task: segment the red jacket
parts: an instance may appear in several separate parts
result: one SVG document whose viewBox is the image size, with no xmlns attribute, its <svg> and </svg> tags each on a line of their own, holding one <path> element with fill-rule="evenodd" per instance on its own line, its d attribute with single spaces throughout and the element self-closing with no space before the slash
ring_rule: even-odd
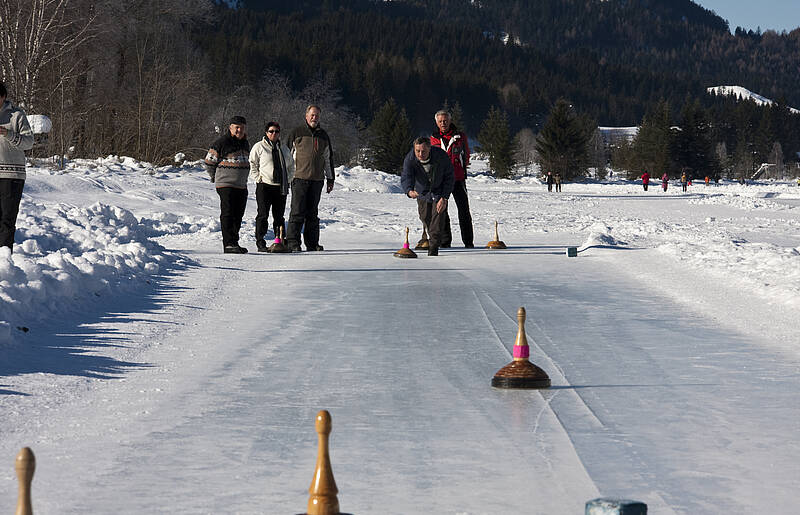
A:
<svg viewBox="0 0 800 515">
<path fill-rule="evenodd" d="M 650 176 L 649 176 L 648 172 L 645 172 L 642 176 L 642 180 L 643 184 L 648 184 Z"/>
<path fill-rule="evenodd" d="M 455 125 L 451 124 L 447 133 L 443 135 L 437 128 L 433 133 L 431 137 L 431 145 L 440 147 L 442 150 L 446 151 L 453 165 L 455 178 L 456 181 L 463 181 L 466 177 L 466 170 L 469 164 L 470 153 L 468 143 L 467 135 L 463 132 L 459 132 Z"/>
</svg>

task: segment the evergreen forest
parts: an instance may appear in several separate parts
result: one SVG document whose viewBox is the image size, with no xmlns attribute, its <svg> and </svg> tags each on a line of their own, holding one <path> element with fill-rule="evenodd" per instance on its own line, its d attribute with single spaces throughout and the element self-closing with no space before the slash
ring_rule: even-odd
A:
<svg viewBox="0 0 800 515">
<path fill-rule="evenodd" d="M 608 163 L 631 172 L 655 162 L 676 174 L 683 167 L 721 175 L 750 175 L 762 163 L 779 161 L 789 169 L 800 153 L 800 116 L 787 108 L 800 106 L 800 29 L 789 32 L 731 30 L 726 21 L 690 0 L 296 0 L 292 2 L 269 0 L 106 0 L 63 0 L 57 13 L 36 12 L 38 4 L 22 0 L 0 0 L 5 26 L 22 25 L 33 35 L 0 34 L 6 60 L 0 71 L 13 100 L 32 112 L 50 115 L 54 128 L 48 144 L 39 153 L 77 156 L 128 155 L 155 163 L 168 162 L 177 151 L 197 158 L 232 113 L 245 114 L 257 130 L 270 118 L 289 126 L 301 122 L 304 105 L 312 101 L 323 106 L 323 124 L 336 135 L 336 162 L 375 162 L 376 155 L 401 155 L 402 144 L 433 129 L 433 113 L 444 106 L 457 109 L 458 126 L 483 147 L 501 149 L 510 156 L 493 156 L 505 175 L 512 164 L 526 165 L 549 145 L 541 138 L 565 130 L 585 143 L 585 155 L 574 158 L 575 176 Z M 771 107 L 706 93 L 707 87 L 736 84 L 776 101 Z M 603 156 L 597 126 L 642 126 L 639 141 L 606 141 Z M 581 127 L 546 127 L 552 117 Z M 399 120 L 412 134 L 401 134 L 390 120 Z M 40 56 L 24 46 L 33 40 Z M 385 168 L 397 170 L 396 156 Z"/>
</svg>

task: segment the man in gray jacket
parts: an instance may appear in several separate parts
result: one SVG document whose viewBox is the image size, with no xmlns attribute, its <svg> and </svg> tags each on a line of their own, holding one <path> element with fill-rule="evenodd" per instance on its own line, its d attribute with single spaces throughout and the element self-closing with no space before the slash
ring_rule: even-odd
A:
<svg viewBox="0 0 800 515">
<path fill-rule="evenodd" d="M 306 110 L 305 123 L 291 131 L 286 141 L 287 145 L 294 155 L 295 167 L 295 174 L 291 183 L 292 199 L 287 231 L 287 246 L 293 252 L 300 252 L 300 232 L 302 228 L 306 248 L 310 251 L 322 251 L 323 247 L 319 244 L 320 228 L 318 209 L 322 189 L 325 184 L 327 194 L 332 191 L 334 184 L 333 152 L 330 139 L 326 131 L 320 127 L 320 108 L 315 105 L 309 105 Z"/>
<path fill-rule="evenodd" d="M 26 176 L 26 158 L 24 152 L 32 148 L 34 141 L 34 137 L 25 113 L 20 109 L 14 106 L 7 99 L 8 92 L 4 83 L 0 82 L 0 246 L 8 247 L 12 252 L 16 227 L 16 221 Z"/>
</svg>

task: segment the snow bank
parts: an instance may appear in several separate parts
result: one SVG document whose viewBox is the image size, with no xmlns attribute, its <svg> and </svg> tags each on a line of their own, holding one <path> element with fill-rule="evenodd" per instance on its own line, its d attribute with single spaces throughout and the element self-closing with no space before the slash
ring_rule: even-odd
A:
<svg viewBox="0 0 800 515">
<path fill-rule="evenodd" d="M 358 166 L 350 168 L 342 167 L 337 169 L 336 184 L 337 190 L 349 192 L 388 193 L 403 193 L 400 183 L 400 176 Z"/>
<path fill-rule="evenodd" d="M 23 200 L 17 224 L 17 244 L 13 254 L 5 247 L 0 248 L 0 343 L 9 342 L 16 329 L 23 329 L 32 322 L 101 297 L 115 295 L 147 281 L 176 259 L 150 238 L 155 236 L 210 230 L 203 217 L 183 217 L 166 213 L 139 219 L 128 209 L 99 203 L 83 208 L 62 204 L 51 206 Z"/>
</svg>

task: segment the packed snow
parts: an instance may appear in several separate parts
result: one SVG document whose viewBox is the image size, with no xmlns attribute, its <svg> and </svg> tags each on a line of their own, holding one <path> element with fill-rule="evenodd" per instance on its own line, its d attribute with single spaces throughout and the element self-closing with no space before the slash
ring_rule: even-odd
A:
<svg viewBox="0 0 800 515">
<path fill-rule="evenodd" d="M 468 183 L 477 247 L 494 238 L 495 220 L 507 251 L 461 248 L 455 207 L 451 208 L 454 248 L 414 260 L 394 259 L 409 226 L 412 246 L 421 233 L 414 203 L 401 192 L 399 177 L 360 167 L 339 167 L 335 190 L 320 203 L 322 253 L 258 254 L 253 240 L 255 205 L 253 186 L 241 238 L 250 255 L 222 255 L 217 195 L 198 161 L 159 167 L 115 155 L 99 159 L 70 161 L 62 172 L 43 160 L 29 164 L 14 253 L 0 249 L 0 459 L 0 510 L 12 511 L 17 487 L 12 461 L 21 447 L 30 446 L 38 456 L 33 499 L 37 513 L 221 513 L 298 513 L 304 511 L 316 455 L 315 413 L 324 408 L 332 413 L 331 457 L 342 511 L 352 513 L 582 513 L 584 502 L 605 495 L 646 501 L 652 513 L 795 513 L 800 485 L 800 405 L 795 398 L 800 382 L 800 187 L 789 181 L 724 182 L 643 191 L 640 182 L 620 180 L 564 183 L 563 193 L 549 193 L 535 176 L 500 181 L 488 174 L 486 161 L 476 158 Z M 519 306 L 526 306 L 531 359 L 548 372 L 554 386 L 542 391 L 492 390 L 490 377 L 511 359 Z M 566 247 L 578 247 L 578 257 L 566 257 Z"/>
</svg>

